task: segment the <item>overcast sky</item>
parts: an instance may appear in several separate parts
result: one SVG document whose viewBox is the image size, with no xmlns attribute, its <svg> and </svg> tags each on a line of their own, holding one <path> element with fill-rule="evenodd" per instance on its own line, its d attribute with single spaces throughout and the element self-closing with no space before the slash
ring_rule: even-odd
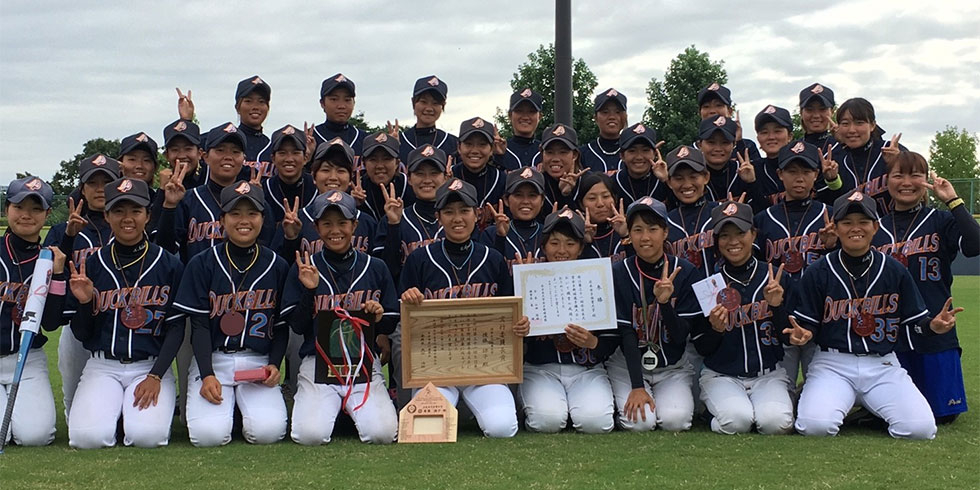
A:
<svg viewBox="0 0 980 490">
<path fill-rule="evenodd" d="M 372 124 L 392 119 L 413 123 L 410 95 L 414 79 L 434 73 L 449 84 L 448 105 L 438 126 L 455 133 L 460 121 L 477 115 L 488 118 L 508 102 L 510 78 L 529 53 L 554 39 L 554 3 L 549 1 L 359 1 L 349 2 L 140 2 L 136 11 L 132 2 L 2 2 L 0 13 L 0 181 L 6 183 L 24 169 L 47 179 L 91 137 L 119 138 L 144 130 L 161 143 L 163 126 L 177 117 L 175 88 L 192 89 L 202 130 L 236 118 L 233 106 L 236 82 L 257 73 L 273 87 L 266 134 L 287 123 L 322 122 L 324 116 L 317 103 L 322 79 L 340 71 L 357 83 L 357 107 Z M 573 1 L 573 55 L 586 61 L 598 78 L 598 90 L 613 86 L 628 96 L 630 123 L 639 120 L 646 105 L 645 88 L 651 77 L 662 78 L 670 60 L 690 44 L 724 62 L 734 100 L 747 122 L 769 102 L 793 110 L 799 90 L 816 80 L 834 89 L 838 102 L 860 95 L 874 103 L 879 123 L 890 132 L 903 132 L 902 144 L 926 154 L 933 134 L 949 124 L 980 132 L 980 5 L 973 2 L 948 2 L 956 8 L 919 1 L 822 1 L 818 10 L 808 1 L 805 9 L 783 1 L 758 1 L 721 11 L 716 1 L 605 2 Z M 755 138 L 750 123 L 745 135 Z"/>
</svg>

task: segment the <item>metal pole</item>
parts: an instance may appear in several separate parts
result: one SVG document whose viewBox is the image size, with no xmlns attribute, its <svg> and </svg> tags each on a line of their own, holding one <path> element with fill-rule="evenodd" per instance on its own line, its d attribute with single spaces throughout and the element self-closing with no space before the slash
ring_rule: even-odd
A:
<svg viewBox="0 0 980 490">
<path fill-rule="evenodd" d="M 572 65 L 571 42 L 571 0 L 556 0 L 555 31 L 555 122 L 572 125 Z"/>
</svg>

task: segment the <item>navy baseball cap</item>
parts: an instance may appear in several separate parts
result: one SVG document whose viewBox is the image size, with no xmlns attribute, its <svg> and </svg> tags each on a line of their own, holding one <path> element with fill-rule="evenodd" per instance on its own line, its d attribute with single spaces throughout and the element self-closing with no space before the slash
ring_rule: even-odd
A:
<svg viewBox="0 0 980 490">
<path fill-rule="evenodd" d="M 878 219 L 877 207 L 874 199 L 858 190 L 855 190 L 846 195 L 838 197 L 834 202 L 833 207 L 833 218 L 835 222 L 852 213 L 859 213 L 876 220 Z"/>
<path fill-rule="evenodd" d="M 262 79 L 257 75 L 253 76 L 240 81 L 237 86 L 235 98 L 236 102 L 254 92 L 256 92 L 263 96 L 268 101 L 271 96 L 271 87 Z"/>
<path fill-rule="evenodd" d="M 220 204 L 222 211 L 227 212 L 231 211 L 240 200 L 247 199 L 260 211 L 264 211 L 265 207 L 265 199 L 263 189 L 258 185 L 253 185 L 248 182 L 243 180 L 239 180 L 232 184 L 223 188 L 220 195 Z"/>
<path fill-rule="evenodd" d="M 316 149 L 313 158 L 313 163 L 311 166 L 311 172 L 315 173 L 323 162 L 328 160 L 332 154 L 340 154 L 341 158 L 341 164 L 350 171 L 353 171 L 354 161 L 354 151 L 341 137 L 336 137 L 328 142 L 320 143 Z M 337 162 L 334 160 L 330 160 L 333 165 Z"/>
<path fill-rule="evenodd" d="M 107 211 L 113 208 L 117 204 L 124 201 L 131 201 L 142 207 L 149 207 L 151 203 L 148 186 L 145 181 L 138 179 L 122 178 L 109 183 L 105 187 L 105 208 Z"/>
<path fill-rule="evenodd" d="M 750 205 L 733 201 L 720 202 L 711 212 L 712 230 L 716 237 L 724 225 L 731 223 L 737 226 L 739 230 L 744 232 L 752 229 L 754 216 Z"/>
<path fill-rule="evenodd" d="M 84 183 L 97 173 L 102 172 L 109 176 L 110 181 L 118 179 L 121 175 L 119 162 L 102 154 L 95 154 L 81 161 L 79 165 L 79 181 Z"/>
<path fill-rule="evenodd" d="M 164 147 L 168 146 L 174 138 L 179 137 L 185 138 L 194 145 L 200 145 L 201 141 L 200 133 L 200 129 L 198 125 L 191 121 L 180 119 L 167 125 L 163 131 L 164 143 Z"/>
<path fill-rule="evenodd" d="M 365 137 L 362 143 L 362 157 L 366 158 L 377 150 L 383 150 L 392 157 L 399 158 L 400 143 L 398 138 L 393 137 L 382 130 L 381 132 L 371 134 Z"/>
<path fill-rule="evenodd" d="M 416 171 L 422 163 L 430 162 L 434 165 L 441 171 L 445 172 L 447 167 L 447 157 L 444 151 L 431 145 L 427 144 L 411 151 L 408 156 L 408 160 L 407 170 L 410 172 Z"/>
<path fill-rule="evenodd" d="M 246 144 L 245 136 L 240 132 L 234 124 L 230 122 L 226 122 L 211 129 L 206 136 L 206 144 L 205 151 L 209 150 L 218 146 L 223 142 L 228 141 L 236 144 L 244 151 Z"/>
<path fill-rule="evenodd" d="M 551 213 L 545 217 L 542 229 L 542 234 L 546 235 L 552 232 L 558 226 L 562 224 L 567 224 L 575 236 L 580 239 L 584 239 L 585 235 L 585 222 L 583 216 L 566 206 L 562 209 Z"/>
<path fill-rule="evenodd" d="M 320 99 L 322 99 L 338 88 L 346 88 L 350 93 L 351 97 L 355 97 L 355 85 L 353 81 L 349 79 L 341 73 L 338 73 L 329 78 L 323 80 L 320 91 Z"/>
<path fill-rule="evenodd" d="M 574 150 L 578 150 L 577 135 L 575 130 L 571 127 L 560 123 L 556 123 L 545 129 L 542 135 L 541 149 L 546 148 L 552 141 L 558 141 L 562 143 L 570 149 Z"/>
<path fill-rule="evenodd" d="M 524 89 L 511 95 L 510 100 L 509 110 L 512 111 L 519 105 L 523 103 L 529 103 L 536 111 L 541 112 L 543 105 L 543 97 L 529 88 L 524 88 Z"/>
<path fill-rule="evenodd" d="M 522 185 L 528 184 L 534 187 L 539 194 L 544 194 L 545 182 L 543 175 L 538 171 L 532 167 L 524 167 L 519 170 L 514 170 L 508 173 L 506 179 L 505 190 L 506 194 L 512 194 Z"/>
<path fill-rule="evenodd" d="M 730 89 L 718 83 L 712 83 L 712 84 L 699 91 L 697 98 L 698 105 L 700 106 L 712 98 L 717 98 L 723 102 L 727 107 L 732 105 Z"/>
<path fill-rule="evenodd" d="M 706 170 L 706 165 L 703 154 L 700 150 L 691 146 L 681 145 L 670 152 L 665 158 L 668 169 L 668 174 L 673 175 L 680 168 L 686 165 L 696 172 L 702 172 Z"/>
<path fill-rule="evenodd" d="M 783 169 L 793 162 L 798 162 L 805 167 L 816 170 L 821 169 L 821 154 L 819 149 L 815 146 L 801 139 L 793 141 L 781 148 L 778 154 L 778 168 Z"/>
<path fill-rule="evenodd" d="M 594 111 L 598 112 L 607 102 L 612 101 L 616 103 L 622 110 L 627 111 L 627 97 L 613 88 L 610 88 L 605 91 L 597 95 L 594 99 Z"/>
<path fill-rule="evenodd" d="M 120 158 L 124 155 L 128 154 L 136 150 L 141 149 L 147 151 L 154 161 L 154 166 L 156 166 L 156 157 L 158 153 L 158 146 L 156 142 L 144 132 L 140 132 L 123 138 L 120 145 Z"/>
<path fill-rule="evenodd" d="M 356 200 L 345 192 L 337 190 L 330 190 L 317 196 L 310 205 L 310 214 L 314 220 L 319 219 L 328 210 L 334 208 L 338 209 L 346 219 L 353 220 L 358 216 Z"/>
<path fill-rule="evenodd" d="M 477 133 L 483 135 L 492 145 L 494 141 L 495 127 L 491 122 L 479 117 L 476 117 L 462 122 L 460 128 L 458 140 L 463 141 L 467 139 L 470 135 Z"/>
<path fill-rule="evenodd" d="M 646 211 L 651 212 L 666 223 L 667 219 L 667 210 L 665 204 L 662 202 L 649 196 L 645 196 L 630 204 L 627 208 L 626 213 L 627 222 L 630 222 L 634 216 L 638 213 Z"/>
<path fill-rule="evenodd" d="M 801 90 L 799 97 L 799 104 L 801 108 L 806 106 L 809 102 L 815 98 L 820 101 L 825 107 L 830 108 L 834 107 L 834 93 L 830 88 L 818 83 L 815 83 Z"/>
<path fill-rule="evenodd" d="M 425 92 L 430 91 L 435 92 L 435 95 L 443 101 L 447 100 L 448 86 L 443 81 L 434 75 L 423 77 L 418 79 L 415 83 L 413 91 L 413 99 Z"/>
<path fill-rule="evenodd" d="M 292 141 L 299 150 L 305 152 L 306 150 L 306 134 L 291 125 L 287 125 L 273 132 L 271 143 L 270 151 L 274 153 L 280 148 L 283 143 L 288 140 Z"/>
<path fill-rule="evenodd" d="M 653 128 L 645 126 L 641 123 L 637 123 L 625 129 L 620 135 L 619 143 L 620 151 L 624 151 L 636 143 L 645 142 L 652 148 L 656 148 L 657 134 Z"/>
<path fill-rule="evenodd" d="M 477 192 L 476 188 L 472 185 L 458 178 L 452 178 L 447 181 L 436 190 L 435 210 L 439 210 L 445 207 L 449 203 L 457 200 L 461 201 L 467 206 L 475 207 L 478 205 Z"/>
<path fill-rule="evenodd" d="M 702 120 L 699 126 L 699 139 L 704 140 L 708 139 L 717 131 L 721 131 L 727 141 L 734 142 L 736 138 L 737 125 L 733 119 L 722 115 L 716 115 Z"/>
<path fill-rule="evenodd" d="M 786 128 L 792 133 L 793 127 L 792 118 L 789 111 L 786 109 L 778 107 L 772 105 L 768 105 L 756 115 L 754 124 L 757 131 L 768 122 L 773 122 L 782 127 Z"/>
<path fill-rule="evenodd" d="M 28 176 L 11 181 L 6 190 L 5 199 L 10 202 L 18 204 L 28 197 L 33 196 L 37 197 L 41 204 L 44 210 L 50 209 L 54 196 L 53 189 L 48 184 L 38 177 L 32 176 Z"/>
</svg>

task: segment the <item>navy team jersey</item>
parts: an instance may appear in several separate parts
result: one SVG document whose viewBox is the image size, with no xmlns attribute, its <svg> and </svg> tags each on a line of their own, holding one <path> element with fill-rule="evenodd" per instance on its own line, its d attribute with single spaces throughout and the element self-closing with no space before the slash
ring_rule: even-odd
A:
<svg viewBox="0 0 980 490">
<path fill-rule="evenodd" d="M 756 185 L 761 186 L 761 193 L 765 198 L 766 206 L 771 205 L 781 201 L 785 198 L 785 190 L 782 182 L 779 178 L 777 173 L 778 167 L 778 158 L 770 158 L 766 157 L 751 161 L 755 169 Z"/>
<path fill-rule="evenodd" d="M 507 172 L 524 167 L 537 165 L 541 160 L 540 141 L 536 139 L 517 136 L 516 135 L 507 139 L 507 151 L 502 155 L 493 155 L 493 163 L 499 168 Z"/>
<path fill-rule="evenodd" d="M 692 263 L 706 277 L 715 271 L 716 263 L 711 222 L 711 211 L 719 203 L 702 199 L 693 205 L 681 205 L 668 212 L 668 238 L 664 248 L 669 254 L 681 257 Z"/>
<path fill-rule="evenodd" d="M 187 265 L 173 306 L 177 311 L 190 315 L 207 315 L 210 323 L 212 351 L 222 348 L 246 348 L 262 354 L 269 354 L 273 337 L 279 334 L 285 326 L 285 322 L 279 318 L 279 306 L 284 283 L 288 273 L 287 263 L 270 249 L 259 246 L 259 257 L 251 268 L 243 276 L 229 264 L 223 244 L 219 244 L 193 257 Z M 242 333 L 233 337 L 225 335 L 220 328 L 221 316 L 235 310 L 245 317 L 246 325 Z"/>
<path fill-rule="evenodd" d="M 432 203 L 418 202 L 404 209 L 401 220 L 397 226 L 390 226 L 386 217 L 382 216 L 375 237 L 372 254 L 380 258 L 387 264 L 396 280 L 400 274 L 402 265 L 406 262 L 407 257 L 417 249 L 440 240 L 444 237 L 444 230 L 435 218 L 429 219 L 422 216 L 417 207 L 424 206 L 431 207 Z"/>
<path fill-rule="evenodd" d="M 20 345 L 21 337 L 19 326 L 14 324 L 13 319 L 14 311 L 18 304 L 24 305 L 27 299 L 36 261 L 36 257 L 19 265 L 13 259 L 8 252 L 8 248 L 0 245 L 0 357 L 17 353 Z M 45 309 L 42 315 L 42 328 L 53 331 L 60 324 L 61 316 L 61 311 L 49 311 L 48 306 L 55 304 L 54 295 L 49 294 Z M 35 336 L 31 348 L 41 348 L 47 341 L 42 329 Z M 53 322 L 49 315 L 56 316 Z M 62 276 L 59 280 L 65 280 Z M 23 256 L 18 257 L 23 260 Z"/>
<path fill-rule="evenodd" d="M 598 338 L 598 343 L 595 349 L 579 347 L 568 341 L 564 334 L 529 337 L 525 337 L 524 342 L 526 348 L 524 356 L 524 361 L 529 364 L 536 365 L 555 364 L 570 364 L 591 367 L 605 362 L 609 357 L 620 346 L 621 340 L 618 330 L 604 330 L 591 332 Z"/>
<path fill-rule="evenodd" d="M 515 255 L 518 254 L 525 259 L 530 252 L 534 258 L 540 256 L 543 239 L 541 232 L 542 226 L 538 221 L 522 222 L 512 219 L 508 233 L 505 237 L 498 236 L 496 226 L 491 222 L 479 237 L 481 243 L 498 251 L 507 261 L 508 269 L 512 271 L 512 267 L 516 260 Z"/>
<path fill-rule="evenodd" d="M 623 343 L 623 352 L 631 371 L 631 381 L 634 387 L 642 386 L 642 380 L 637 385 L 632 373 L 639 368 L 640 356 L 633 359 L 629 353 L 635 347 L 645 351 L 649 346 L 658 355 L 660 367 L 672 365 L 680 360 L 683 355 L 692 323 L 698 321 L 701 314 L 700 306 L 691 288 L 692 284 L 702 279 L 701 273 L 689 262 L 681 258 L 664 255 L 669 266 L 668 273 L 672 273 L 677 266 L 682 268 L 674 280 L 674 293 L 668 305 L 659 305 L 654 294 L 654 284 L 661 276 L 662 268 L 653 273 L 654 281 L 645 275 L 642 279 L 647 305 L 647 324 L 645 326 L 640 289 L 641 273 L 638 267 L 639 258 L 632 258 L 612 265 L 613 280 L 616 285 L 615 294 L 618 327 Z M 637 346 L 632 346 L 627 350 L 626 342 L 635 342 Z M 687 321 L 676 321 L 677 317 Z"/>
<path fill-rule="evenodd" d="M 323 244 L 316 227 L 315 222 L 309 213 L 309 208 L 304 208 L 298 214 L 302 223 L 302 229 L 298 238 L 298 243 L 292 244 L 286 239 L 282 233 L 276 233 L 270 246 L 274 250 L 290 264 L 295 261 L 295 251 L 299 251 L 301 255 L 318 253 L 322 250 Z M 359 210 L 356 218 L 357 224 L 351 239 L 353 247 L 358 251 L 371 254 L 371 248 L 374 242 L 374 236 L 378 226 L 376 221 L 369 215 Z"/>
<path fill-rule="evenodd" d="M 282 316 L 288 320 L 293 331 L 302 335 L 304 339 L 299 351 L 301 358 L 315 354 L 316 323 L 314 319 L 319 312 L 339 308 L 352 312 L 362 310 L 365 301 L 375 301 L 380 303 L 384 309 L 383 319 L 375 325 L 375 333 L 387 335 L 393 332 L 399 317 L 399 300 L 390 272 L 382 261 L 361 252 L 356 252 L 350 271 L 334 271 L 320 252 L 310 257 L 318 271 L 319 281 L 315 291 L 307 290 L 298 278 L 298 267 L 294 264 L 289 270 L 283 295 Z M 308 301 L 307 308 L 299 308 L 302 301 Z M 369 343 L 373 345 L 375 339 L 368 339 Z"/>
<path fill-rule="evenodd" d="M 92 281 L 96 291 L 89 310 L 80 310 L 81 306 L 68 288 L 63 321 L 66 325 L 77 314 L 92 314 L 97 333 L 83 342 L 84 348 L 92 352 L 100 352 L 117 359 L 144 360 L 159 354 L 166 331 L 172 328 L 183 328 L 184 312 L 174 311 L 171 307 L 182 279 L 183 265 L 175 256 L 153 243 L 148 243 L 141 273 L 139 264 L 128 267 L 121 272 L 116 269 L 111 254 L 111 248 L 108 244 L 86 260 L 86 274 Z M 143 327 L 135 330 L 128 328 L 122 324 L 121 312 L 134 301 L 142 306 L 147 313 Z"/>
<path fill-rule="evenodd" d="M 783 275 L 780 282 L 784 289 L 783 302 L 779 307 L 770 307 L 763 293 L 768 281 L 768 268 L 766 263 L 753 258 L 752 273 L 745 285 L 726 276 L 727 285 L 740 293 L 741 306 L 727 315 L 725 332 L 719 333 L 712 328 L 709 321 L 697 322 L 693 328 L 692 339 L 704 357 L 704 365 L 722 374 L 740 377 L 755 377 L 771 371 L 783 357 L 783 347 L 781 343 L 782 330 L 788 326 L 786 303 L 790 293 L 787 276 Z"/>
<path fill-rule="evenodd" d="M 272 162 L 271 139 L 263 133 L 261 129 L 254 129 L 244 124 L 239 124 L 238 129 L 245 137 L 246 141 L 245 155 L 245 160 L 241 175 L 246 175 L 250 176 L 251 168 L 258 170 L 259 174 L 263 181 L 268 178 L 273 176 L 275 172 L 275 168 Z M 249 177 L 244 177 L 243 180 L 249 180 Z"/>
<path fill-rule="evenodd" d="M 330 141 L 338 137 L 348 144 L 353 149 L 355 156 L 361 156 L 363 141 L 365 135 L 363 131 L 350 124 L 343 124 L 335 123 L 327 120 L 319 125 L 314 126 L 313 131 L 314 140 L 315 140 L 314 148 L 325 142 Z"/>
<path fill-rule="evenodd" d="M 815 146 L 825 153 L 829 149 L 832 151 L 836 151 L 840 144 L 833 135 L 828 131 L 820 133 L 806 133 L 803 138 L 805 142 L 809 143 Z"/>
<path fill-rule="evenodd" d="M 366 196 L 365 200 L 358 208 L 368 214 L 378 221 L 385 219 L 384 204 L 384 195 L 381 190 L 380 185 L 374 184 L 366 174 L 366 170 L 361 170 L 361 184 Z M 413 191 L 408 184 L 408 179 L 405 173 L 396 172 L 390 184 L 394 184 L 396 196 L 402 199 L 406 209 L 413 204 L 416 199 Z"/>
<path fill-rule="evenodd" d="M 620 157 L 620 151 L 618 138 L 615 140 L 609 140 L 598 138 L 583 145 L 579 149 L 582 166 L 596 172 L 601 172 L 611 175 L 622 167 L 623 163 Z M 601 141 L 605 142 L 604 146 Z M 610 150 L 603 149 L 610 148 Z"/>
<path fill-rule="evenodd" d="M 880 222 L 881 226 L 873 241 L 873 246 L 886 255 L 901 254 L 907 261 L 907 268 L 917 288 L 930 312 L 939 313 L 950 296 L 953 279 L 951 264 L 961 250 L 968 257 L 977 256 L 980 252 L 977 247 L 978 235 L 976 222 L 963 205 L 951 212 L 923 206 L 917 210 L 894 212 L 883 217 Z M 910 329 L 903 331 L 897 351 L 913 350 L 926 353 L 934 353 L 959 347 L 955 328 L 943 335 L 921 335 Z M 896 227 L 896 221 L 902 222 L 901 226 Z M 961 214 L 960 220 L 953 214 Z"/>
<path fill-rule="evenodd" d="M 719 170 L 707 167 L 709 174 L 709 181 L 705 188 L 705 197 L 712 201 L 725 201 L 730 193 L 736 200 L 745 192 L 745 203 L 749 204 L 756 213 L 766 208 L 769 204 L 763 190 L 763 186 L 759 185 L 759 176 L 754 183 L 747 183 L 740 178 L 737 171 L 739 164 L 735 161 L 730 160 L 725 167 Z"/>
<path fill-rule="evenodd" d="M 279 176 L 277 175 L 264 180 L 263 185 L 264 194 L 266 202 L 266 207 L 270 210 L 272 218 L 278 228 L 284 218 L 285 210 L 283 203 L 285 196 Z M 298 196 L 300 199 L 300 206 L 304 207 L 310 204 L 318 193 L 317 188 L 310 173 L 301 172 Z M 293 206 L 293 198 L 289 198 L 288 205 Z"/>
<path fill-rule="evenodd" d="M 798 253 L 802 255 L 801 269 L 797 271 L 784 270 L 784 278 L 789 278 L 789 285 L 796 286 L 806 268 L 818 260 L 829 251 L 819 236 L 819 231 L 824 225 L 824 210 L 832 217 L 832 207 L 813 199 L 801 201 L 783 202 L 772 206 L 755 216 L 754 223 L 757 233 L 755 246 L 758 250 L 758 256 L 775 268 L 793 258 L 793 253 Z"/>
<path fill-rule="evenodd" d="M 113 235 L 111 229 L 102 217 L 100 212 L 100 217 L 86 216 L 89 222 L 73 239 L 65 234 L 67 223 L 59 223 L 51 227 L 44 240 L 42 247 L 58 246 L 69 260 L 79 265 L 91 255 L 95 254 L 103 245 L 108 244 Z"/>
<path fill-rule="evenodd" d="M 456 136 L 436 128 L 418 128 L 415 126 L 402 130 L 399 135 L 400 143 L 399 155 L 400 161 L 404 163 L 409 161 L 408 155 L 417 147 L 429 144 L 444 151 L 448 155 L 453 155 L 457 152 L 458 144 L 458 139 Z"/>
<path fill-rule="evenodd" d="M 881 149 L 890 144 L 879 137 L 873 136 L 862 148 L 853 149 L 841 144 L 833 154 L 834 160 L 839 163 L 839 175 L 842 180 L 841 191 L 843 195 L 856 188 L 875 199 L 879 210 L 890 209 L 891 197 L 887 189 L 887 165 L 881 153 Z M 901 150 L 907 151 L 903 146 L 899 145 Z"/>
<path fill-rule="evenodd" d="M 513 282 L 508 272 L 506 263 L 500 253 L 474 241 L 469 242 L 472 248 L 470 257 L 464 269 L 453 274 L 454 267 L 447 257 L 441 241 L 416 249 L 407 259 L 402 269 L 399 284 L 400 293 L 416 286 L 426 299 L 445 299 L 508 296 L 513 295 Z"/>
<path fill-rule="evenodd" d="M 850 277 L 841 261 L 842 250 L 835 250 L 807 268 L 799 284 L 800 293 L 793 296 L 792 314 L 802 327 L 814 332 L 813 340 L 823 349 L 831 348 L 847 353 L 861 354 L 872 353 L 882 355 L 892 352 L 903 328 L 931 317 L 908 270 L 896 260 L 872 248 L 870 264 L 866 272 L 850 285 Z M 875 323 L 873 332 L 867 337 L 860 336 L 851 329 L 858 315 L 866 313 L 872 315 Z"/>
<path fill-rule="evenodd" d="M 644 178 L 638 179 L 631 177 L 628 171 L 624 168 L 616 172 L 613 179 L 617 187 L 616 194 L 622 197 L 627 206 L 631 203 L 643 197 L 648 196 L 661 201 L 665 201 L 672 192 L 664 181 L 663 183 L 650 172 Z"/>
<path fill-rule="evenodd" d="M 557 210 L 567 207 L 573 210 L 580 210 L 579 197 L 581 190 L 581 181 L 588 173 L 584 174 L 578 178 L 575 186 L 568 195 L 563 195 L 560 190 L 559 179 L 554 178 L 549 173 L 542 172 L 545 180 L 544 205 L 541 212 L 546 216 L 554 208 L 557 203 Z"/>
<path fill-rule="evenodd" d="M 477 223 L 481 230 L 487 227 L 488 221 L 492 222 L 492 218 L 486 210 L 485 205 L 489 203 L 496 208 L 499 202 L 504 196 L 506 176 L 504 171 L 488 164 L 484 168 L 482 172 L 475 174 L 466 169 L 464 165 L 460 163 L 453 166 L 452 171 L 453 175 L 473 185 L 476 189 L 479 200 L 477 208 Z"/>
<path fill-rule="evenodd" d="M 633 255 L 633 250 L 631 246 L 622 244 L 623 238 L 610 225 L 602 225 L 597 228 L 596 234 L 591 243 L 586 243 L 580 258 L 585 259 L 594 258 L 609 257 L 613 263 L 621 261 L 627 257 Z"/>
</svg>

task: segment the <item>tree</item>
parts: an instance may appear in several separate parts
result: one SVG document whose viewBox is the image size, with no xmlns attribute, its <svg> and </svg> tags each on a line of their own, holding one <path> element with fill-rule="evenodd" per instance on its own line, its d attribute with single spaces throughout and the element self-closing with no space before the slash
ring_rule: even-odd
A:
<svg viewBox="0 0 980 490">
<path fill-rule="evenodd" d="M 681 144 L 689 144 L 697 139 L 698 128 L 700 121 L 697 95 L 700 90 L 715 82 L 722 84 L 727 83 L 727 74 L 723 66 L 724 61 L 712 62 L 706 52 L 700 52 L 692 44 L 671 61 L 662 81 L 652 77 L 646 90 L 649 105 L 644 114 L 644 122 L 657 130 L 659 138 L 664 140 L 667 151 Z"/>
<path fill-rule="evenodd" d="M 528 61 L 519 65 L 510 82 L 511 88 L 515 91 L 530 88 L 541 95 L 543 99 L 541 121 L 538 128 L 539 132 L 554 123 L 555 73 L 555 51 L 553 43 L 546 47 L 540 44 L 536 51 L 528 54 Z M 579 142 L 583 143 L 598 136 L 598 129 L 594 120 L 593 93 L 597 85 L 597 79 L 582 58 L 574 60 L 572 77 L 573 101 L 573 118 L 572 125 L 578 134 Z M 498 107 L 495 120 L 501 134 L 505 138 L 511 135 L 512 131 L 506 111 Z"/>
<path fill-rule="evenodd" d="M 387 128 L 380 126 L 373 126 L 366 121 L 363 112 L 358 112 L 350 117 L 348 123 L 368 134 L 372 134 L 378 132 L 383 131 Z"/>
<path fill-rule="evenodd" d="M 77 186 L 79 177 L 78 168 L 81 161 L 94 154 L 101 153 L 110 156 L 118 155 L 120 148 L 120 140 L 108 140 L 101 138 L 97 138 L 87 141 L 83 146 L 82 153 L 75 155 L 72 159 L 61 162 L 59 170 L 54 175 L 49 182 L 53 189 L 55 194 L 60 195 L 67 195 Z"/>
<path fill-rule="evenodd" d="M 929 155 L 930 167 L 939 175 L 948 179 L 975 179 L 980 178 L 980 163 L 977 156 L 978 148 L 980 148 L 980 137 L 965 130 L 961 130 L 954 126 L 947 126 L 944 130 L 938 131 L 930 145 Z"/>
<path fill-rule="evenodd" d="M 793 126 L 792 137 L 794 140 L 798 139 L 802 139 L 805 135 L 805 131 L 803 127 L 802 122 L 801 114 L 799 108 L 794 108 L 791 115 L 792 117 L 792 122 Z"/>
</svg>

